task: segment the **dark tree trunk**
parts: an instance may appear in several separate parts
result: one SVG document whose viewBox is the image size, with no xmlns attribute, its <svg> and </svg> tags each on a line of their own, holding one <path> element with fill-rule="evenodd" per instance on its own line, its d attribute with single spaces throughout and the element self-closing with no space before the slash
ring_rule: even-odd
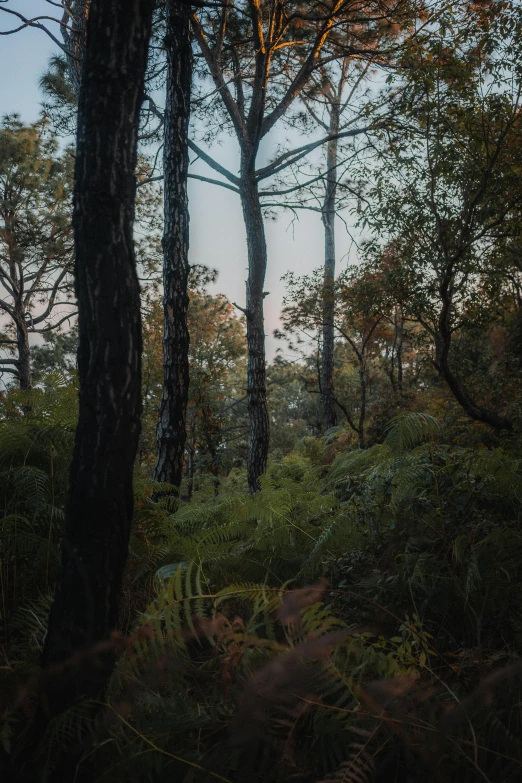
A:
<svg viewBox="0 0 522 783">
<path fill-rule="evenodd" d="M 60 575 L 51 612 L 42 661 L 48 673 L 44 681 L 44 708 L 50 716 L 70 706 L 77 697 L 93 697 L 105 686 L 115 659 L 109 636 L 116 626 L 123 573 L 126 562 L 133 507 L 132 475 L 140 428 L 141 398 L 141 332 L 139 288 L 135 265 L 133 232 L 138 126 L 154 0 L 91 0 L 79 106 L 74 201 L 75 273 L 79 331 L 78 365 L 79 379 L 79 412 L 70 477 L 70 489 Z"/>
<path fill-rule="evenodd" d="M 440 375 L 446 382 L 456 400 L 470 417 L 476 421 L 486 424 L 498 432 L 505 430 L 509 432 L 513 430 L 513 424 L 510 419 L 499 414 L 495 411 L 487 409 L 477 404 L 470 396 L 461 380 L 452 370 L 449 363 L 449 352 L 444 344 L 437 352 L 438 355 L 435 361 L 435 365 Z"/>
<path fill-rule="evenodd" d="M 322 219 L 325 235 L 325 250 L 323 292 L 323 344 L 321 376 L 323 415 L 323 423 L 325 431 L 337 425 L 337 419 L 334 399 L 335 395 L 334 382 L 334 323 L 335 301 L 335 228 L 336 208 L 338 139 L 333 139 L 328 142 L 327 149 L 327 169 L 325 195 L 322 211 Z M 331 105 L 329 134 L 338 134 L 340 107 L 338 102 Z"/>
<path fill-rule="evenodd" d="M 254 493 L 260 489 L 259 478 L 266 472 L 270 433 L 266 389 L 265 339 L 263 303 L 264 297 L 264 285 L 267 262 L 267 250 L 262 211 L 254 171 L 255 151 L 248 149 L 242 151 L 240 192 L 247 238 L 249 272 L 246 289 L 246 309 L 248 356 L 247 379 L 247 395 L 250 431 L 247 465 L 249 492 Z"/>
<path fill-rule="evenodd" d="M 404 322 L 404 316 L 401 308 L 396 307 L 394 311 L 393 327 L 394 329 L 394 338 L 389 357 L 390 367 L 389 371 L 387 372 L 393 391 L 401 393 L 403 389 L 403 367 L 402 356 L 403 344 Z"/>
<path fill-rule="evenodd" d="M 163 339 L 164 373 L 163 391 L 159 414 L 157 434 L 158 452 L 154 475 L 154 481 L 169 483 L 178 489 L 182 481 L 186 431 L 186 414 L 189 387 L 188 276 L 189 219 L 187 187 L 188 167 L 188 133 L 192 68 L 192 53 L 190 37 L 190 5 L 180 0 L 168 0 L 166 17 L 167 83 L 164 135 L 164 233 L 163 237 L 164 329 Z"/>
<path fill-rule="evenodd" d="M 513 427 L 512 421 L 492 410 L 487 409 L 477 404 L 471 397 L 458 375 L 454 373 L 450 365 L 449 358 L 452 340 L 451 317 L 452 308 L 451 275 L 449 271 L 440 287 L 440 293 L 442 305 L 438 323 L 438 330 L 436 336 L 436 356 L 434 364 L 440 375 L 447 383 L 453 395 L 468 415 L 473 419 L 489 426 L 499 432 L 503 430 L 512 431 Z"/>
<path fill-rule="evenodd" d="M 397 342 L 396 349 L 397 371 L 397 391 L 402 394 L 403 388 L 403 359 L 402 357 L 403 353 L 404 331 L 404 316 L 401 306 L 400 314 L 397 326 Z"/>
<path fill-rule="evenodd" d="M 24 319 L 24 313 L 22 312 L 16 322 L 16 332 L 17 350 L 18 356 L 17 361 L 17 365 L 19 384 L 20 390 L 30 390 L 32 386 L 30 359 L 30 350 L 28 332 Z"/>
</svg>

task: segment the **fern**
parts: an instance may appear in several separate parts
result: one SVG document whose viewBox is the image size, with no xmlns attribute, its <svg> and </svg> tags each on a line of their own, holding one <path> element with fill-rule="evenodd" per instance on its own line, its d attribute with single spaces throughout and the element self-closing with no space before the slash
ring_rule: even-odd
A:
<svg viewBox="0 0 522 783">
<path fill-rule="evenodd" d="M 327 778 L 323 778 L 319 783 L 368 783 L 372 778 L 375 769 L 375 765 L 372 758 L 367 750 L 367 745 L 360 743 L 352 743 L 350 755 L 348 759 L 342 763 L 337 771 L 332 775 Z"/>
<path fill-rule="evenodd" d="M 434 417 L 422 412 L 409 412 L 401 414 L 393 419 L 388 425 L 386 429 L 386 442 L 393 454 L 400 454 L 409 451 L 426 439 L 434 439 L 438 437 L 441 431 L 440 422 Z"/>
</svg>

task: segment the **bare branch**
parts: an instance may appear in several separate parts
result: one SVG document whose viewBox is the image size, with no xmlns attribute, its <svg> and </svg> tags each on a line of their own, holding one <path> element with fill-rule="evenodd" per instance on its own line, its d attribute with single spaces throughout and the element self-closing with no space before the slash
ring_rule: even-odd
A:
<svg viewBox="0 0 522 783">
<path fill-rule="evenodd" d="M 42 329 L 29 329 L 30 333 L 42 334 L 46 333 L 55 329 L 63 323 L 69 320 L 77 315 L 78 313 L 76 310 L 64 316 L 56 322 L 50 324 Z"/>
<path fill-rule="evenodd" d="M 147 184 L 158 181 L 162 181 L 164 179 L 163 175 L 158 175 L 153 177 L 152 177 L 144 179 L 145 180 L 140 180 L 136 183 L 136 187 L 138 188 Z"/>
<path fill-rule="evenodd" d="M 305 156 L 316 148 L 336 139 L 351 137 L 365 133 L 374 126 L 368 126 L 349 130 L 326 136 L 314 142 L 309 143 L 293 150 L 285 152 L 277 158 L 269 165 L 257 171 L 256 178 L 259 181 L 281 171 Z"/>
<path fill-rule="evenodd" d="M 241 312 L 247 317 L 248 317 L 248 311 L 244 308 L 238 305 L 237 303 L 233 302 L 232 301 L 232 305 Z"/>
<path fill-rule="evenodd" d="M 240 193 L 239 189 L 227 183 L 225 183 L 215 179 L 206 177 L 199 175 L 189 173 L 188 176 L 189 178 L 208 183 L 220 186 L 238 194 Z"/>
<path fill-rule="evenodd" d="M 10 315 L 14 318 L 14 310 L 11 305 L 10 305 L 6 302 L 4 300 L 0 300 L 0 308 L 4 310 Z"/>
<path fill-rule="evenodd" d="M 193 151 L 208 165 L 238 187 L 240 183 L 239 178 L 230 172 L 224 167 L 216 161 L 197 145 L 194 141 L 189 140 L 188 143 L 189 148 Z"/>
<path fill-rule="evenodd" d="M 55 305 L 55 300 L 60 286 L 62 282 L 69 272 L 69 269 L 64 269 L 59 275 L 54 283 L 47 307 L 44 312 L 40 315 L 33 319 L 32 324 L 38 324 L 45 320 L 49 316 Z"/>
<path fill-rule="evenodd" d="M 54 22 L 60 25 L 60 27 L 67 27 L 63 21 L 49 16 L 40 16 L 29 19 L 18 12 L 0 5 L 0 11 L 13 15 L 22 21 L 22 24 L 12 30 L 4 31 L 0 31 L 0 35 L 10 35 L 16 33 L 25 28 L 30 27 L 34 27 L 40 29 L 47 34 L 60 49 L 65 53 L 69 55 L 71 54 L 64 45 L 45 25 L 41 24 L 41 20 L 46 20 Z"/>
</svg>

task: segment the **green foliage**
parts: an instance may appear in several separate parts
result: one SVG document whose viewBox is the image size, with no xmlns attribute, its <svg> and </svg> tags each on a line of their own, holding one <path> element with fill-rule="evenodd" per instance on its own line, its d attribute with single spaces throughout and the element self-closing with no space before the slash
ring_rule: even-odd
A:
<svg viewBox="0 0 522 783">
<path fill-rule="evenodd" d="M 250 582 L 230 585 L 215 592 L 209 592 L 204 569 L 179 565 L 170 578 L 158 580 L 157 596 L 138 620 L 138 628 L 119 663 L 109 695 L 109 708 L 115 717 L 113 730 L 121 758 L 109 771 L 110 779 L 145 780 L 151 771 L 147 754 L 154 754 L 157 774 L 184 774 L 190 766 L 196 780 L 205 779 L 203 772 L 225 779 L 250 771 L 252 780 L 281 780 L 286 773 L 311 779 L 333 772 L 341 763 L 353 761 L 348 744 L 346 750 L 337 744 L 361 705 L 364 683 L 374 676 L 384 678 L 416 673 L 426 641 L 420 625 L 416 631 L 404 624 L 401 636 L 391 640 L 352 630 L 330 612 L 320 600 L 324 588 L 320 586 L 294 591 Z M 309 731 L 322 738 L 320 745 L 305 743 Z M 106 745 L 102 742 L 99 753 L 103 769 Z M 256 767 L 250 770 L 251 752 L 256 756 Z"/>
<path fill-rule="evenodd" d="M 50 727 L 39 748 L 42 770 L 57 769 L 72 742 L 92 745 L 80 766 L 92 779 L 144 781 L 189 773 L 195 781 L 209 779 L 281 781 L 370 780 L 397 739 L 392 726 L 400 726 L 400 743 L 408 745 L 407 726 L 416 725 L 416 741 L 429 750 L 432 733 L 451 702 L 466 704 L 466 693 L 488 672 L 513 659 L 521 638 L 522 543 L 519 503 L 522 486 L 519 460 L 506 448 L 468 448 L 444 443 L 445 427 L 431 415 L 407 412 L 390 421 L 383 441 L 365 450 L 347 450 L 342 428 L 321 440 L 305 437 L 291 455 L 272 462 L 258 494 L 248 495 L 242 473 L 232 473 L 216 495 L 212 483 L 195 493 L 190 502 L 162 495 L 162 489 L 136 473 L 136 511 L 120 626 L 129 635 L 118 642 L 123 650 L 104 709 L 95 716 L 95 705 L 79 704 Z M 45 387 L 26 394 L 12 392 L 2 400 L 1 452 L 3 516 L 2 565 L 7 613 L 4 620 L 9 642 L 4 697 L 9 704 L 38 663 L 58 559 L 76 404 L 75 391 L 58 376 L 45 378 Z M 486 715 L 478 701 L 469 715 L 480 747 L 497 747 L 513 760 L 520 757 L 511 699 L 500 689 L 494 716 Z M 444 758 L 462 781 L 473 781 L 468 768 L 474 752 L 465 735 L 457 731 Z M 9 757 L 22 747 L 20 715 L 7 711 L 2 720 L 2 744 Z M 394 775 L 423 775 L 422 762 L 392 751 Z M 478 750 L 481 767 L 497 782 L 496 756 Z M 422 695 L 435 671 L 447 685 Z"/>
<path fill-rule="evenodd" d="M 36 599 L 40 592 L 44 594 L 52 589 L 58 568 L 68 484 L 69 464 L 76 420 L 76 390 L 58 373 L 42 378 L 42 387 L 28 392 L 10 391 L 0 402 L 0 532 L 1 618 L 4 634 L 10 636 L 9 624 L 14 607 L 24 607 L 27 599 Z"/>
</svg>

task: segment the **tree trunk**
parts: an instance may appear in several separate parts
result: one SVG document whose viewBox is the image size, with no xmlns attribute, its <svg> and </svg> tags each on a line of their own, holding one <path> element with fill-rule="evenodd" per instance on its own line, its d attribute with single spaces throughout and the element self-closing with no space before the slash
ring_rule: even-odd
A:
<svg viewBox="0 0 522 783">
<path fill-rule="evenodd" d="M 70 14 L 66 11 L 63 18 L 64 24 L 61 28 L 62 35 L 67 51 L 66 57 L 69 75 L 71 82 L 76 93 L 79 94 L 81 82 L 83 60 L 85 51 L 87 27 L 87 22 L 91 0 L 74 0 L 70 6 Z"/>
<path fill-rule="evenodd" d="M 194 488 L 194 473 L 195 451 L 195 440 L 194 431 L 191 426 L 191 431 L 189 439 L 188 448 L 187 471 L 188 493 L 188 500 L 190 500 L 192 496 Z"/>
<path fill-rule="evenodd" d="M 141 398 L 141 331 L 139 287 L 135 265 L 133 233 L 138 126 L 154 0 L 92 0 L 79 104 L 74 202 L 75 272 L 79 333 L 78 363 L 79 383 L 79 416 L 72 460 L 61 571 L 51 612 L 42 661 L 45 668 L 43 709 L 51 716 L 71 706 L 77 697 L 95 697 L 106 684 L 114 663 L 114 645 L 108 640 L 116 625 L 123 572 L 126 562 L 133 507 L 133 468 L 140 428 Z"/>
<path fill-rule="evenodd" d="M 165 41 L 167 53 L 167 95 L 164 132 L 164 233 L 163 237 L 164 329 L 163 337 L 164 377 L 157 432 L 158 453 L 154 474 L 154 481 L 169 483 L 178 489 L 182 481 L 186 432 L 186 414 L 189 387 L 188 276 L 189 221 L 187 183 L 189 159 L 188 154 L 188 133 L 192 68 L 192 54 L 189 24 L 191 5 L 178 0 L 168 0 L 166 20 L 167 31 Z"/>
<path fill-rule="evenodd" d="M 499 414 L 495 411 L 484 408 L 476 403 L 471 397 L 461 380 L 451 369 L 449 360 L 452 338 L 452 331 L 450 322 L 452 307 L 451 276 L 449 272 L 442 283 L 440 289 L 440 295 L 442 303 L 442 307 L 439 315 L 438 330 L 435 336 L 436 340 L 436 356 L 434 364 L 440 375 L 448 385 L 455 398 L 471 418 L 487 425 L 499 432 L 503 430 L 513 431 L 513 424 L 511 420 Z"/>
<path fill-rule="evenodd" d="M 28 334 L 28 330 L 25 324 L 23 312 L 16 321 L 16 334 L 18 358 L 17 361 L 17 366 L 19 381 L 19 386 L 21 390 L 30 390 L 32 386 L 30 359 L 30 350 Z"/>
<path fill-rule="evenodd" d="M 437 352 L 437 357 L 435 361 L 435 366 L 441 376 L 446 382 L 456 400 L 470 417 L 476 421 L 486 424 L 498 432 L 505 430 L 509 432 L 513 430 L 513 424 L 511 420 L 491 410 L 486 409 L 474 402 L 461 381 L 456 374 L 454 374 L 449 365 L 449 351 L 444 344 Z"/>
<path fill-rule="evenodd" d="M 254 493 L 260 489 L 259 478 L 266 472 L 270 433 L 266 389 L 265 341 L 263 303 L 264 297 L 264 285 L 267 262 L 267 249 L 262 211 L 255 176 L 255 152 L 247 148 L 242 151 L 240 192 L 247 237 L 249 273 L 246 289 L 246 310 L 248 355 L 247 378 L 247 396 L 250 432 L 247 465 L 249 492 Z"/>
<path fill-rule="evenodd" d="M 333 139 L 328 142 L 327 149 L 327 168 L 325 194 L 322 211 L 322 219 L 325 235 L 325 251 L 323 289 L 323 345 L 321 375 L 324 431 L 337 425 L 337 419 L 334 399 L 335 395 L 334 384 L 334 323 L 335 301 L 335 226 L 336 208 L 338 139 Z M 331 107 L 329 134 L 338 134 L 339 126 L 340 103 L 333 103 Z"/>
<path fill-rule="evenodd" d="M 358 444 L 360 449 L 365 448 L 365 423 L 366 413 L 367 391 L 366 363 L 365 363 L 364 354 L 359 360 L 360 395 L 360 408 L 358 424 Z"/>
<path fill-rule="evenodd" d="M 397 326 L 397 343 L 396 347 L 397 367 L 397 391 L 402 394 L 403 388 L 403 361 L 402 356 L 403 352 L 404 330 L 404 324 L 405 318 L 401 306 L 400 313 L 400 317 Z"/>
</svg>

